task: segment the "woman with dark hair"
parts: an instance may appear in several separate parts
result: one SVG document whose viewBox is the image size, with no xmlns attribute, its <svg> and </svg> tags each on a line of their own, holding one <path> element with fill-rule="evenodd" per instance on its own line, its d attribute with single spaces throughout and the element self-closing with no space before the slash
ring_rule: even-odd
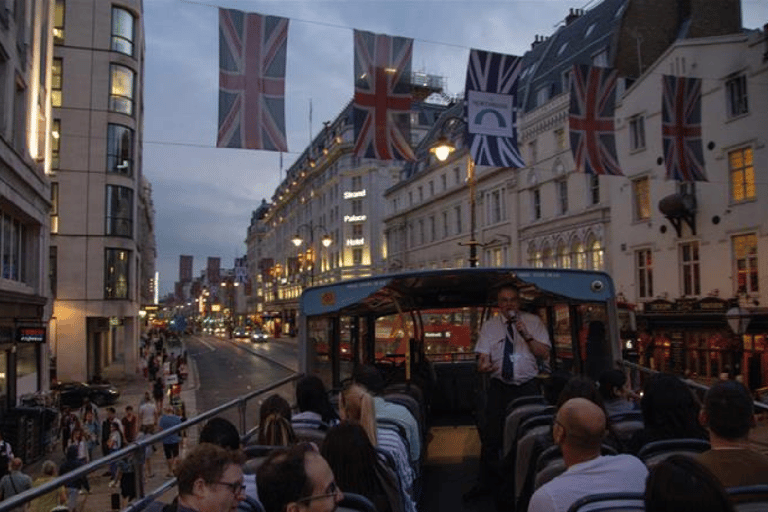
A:
<svg viewBox="0 0 768 512">
<path fill-rule="evenodd" d="M 690 438 L 708 439 L 707 431 L 699 424 L 698 415 L 700 408 L 700 403 L 690 389 L 675 375 L 659 373 L 652 376 L 646 383 L 641 401 L 641 409 L 645 427 L 634 434 L 629 446 L 634 454 L 644 445 L 650 442 L 669 439 Z"/>
<path fill-rule="evenodd" d="M 300 412 L 293 415 L 291 419 L 292 426 L 295 428 L 317 428 L 325 430 L 330 426 L 337 424 L 339 419 L 338 415 L 331 404 L 325 387 L 321 379 L 314 375 L 308 375 L 298 381 L 296 389 L 297 406 Z"/>
<path fill-rule="evenodd" d="M 286 399 L 274 393 L 265 399 L 260 408 L 260 419 L 258 437 L 258 444 L 262 445 L 279 446 L 287 446 L 296 443 L 296 437 L 291 425 L 291 409 Z"/>
<path fill-rule="evenodd" d="M 397 476 L 383 463 L 361 425 L 345 421 L 329 430 L 325 437 L 320 453 L 326 460 L 333 471 L 337 483 L 344 491 L 360 494 L 371 500 L 378 512 L 403 512 L 404 497 Z"/>
<path fill-rule="evenodd" d="M 720 482 L 711 472 L 691 458 L 681 455 L 672 455 L 654 466 L 650 471 L 646 485 L 645 498 L 646 512 L 733 512 L 734 509 L 725 490 Z"/>
<path fill-rule="evenodd" d="M 616 369 L 612 369 L 603 372 L 600 376 L 599 381 L 599 390 L 604 402 L 606 412 L 609 417 L 620 414 L 636 411 L 635 403 L 629 400 L 633 394 L 629 386 L 629 380 L 623 371 Z"/>
</svg>

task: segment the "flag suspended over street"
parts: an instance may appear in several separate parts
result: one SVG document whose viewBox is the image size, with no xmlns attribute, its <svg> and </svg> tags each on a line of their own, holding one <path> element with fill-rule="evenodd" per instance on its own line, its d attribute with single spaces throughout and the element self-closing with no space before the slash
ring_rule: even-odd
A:
<svg viewBox="0 0 768 512">
<path fill-rule="evenodd" d="M 617 72 L 613 69 L 576 64 L 573 69 L 571 79 L 569 124 L 571 149 L 574 157 L 576 168 L 581 172 L 611 175 L 624 175 L 617 160 L 614 126 L 614 118 Z"/>
<path fill-rule="evenodd" d="M 409 38 L 395 37 L 363 31 L 354 30 L 354 60 L 355 88 L 353 108 L 353 115 L 355 134 L 354 156 L 384 160 L 415 160 L 410 141 L 411 87 L 410 83 L 413 40 Z"/>
<path fill-rule="evenodd" d="M 287 41 L 289 20 L 285 18 L 248 13 L 229 9 L 219 9 L 220 66 L 219 85 L 219 111 L 217 147 L 256 149 L 287 151 L 285 123 L 285 80 Z"/>
<path fill-rule="evenodd" d="M 701 91 L 702 81 L 698 78 L 680 77 L 663 75 L 662 128 L 664 159 L 668 178 L 680 181 L 707 181 L 705 170 L 702 141 L 701 104 Z"/>
<path fill-rule="evenodd" d="M 465 94 L 465 115 L 467 123 L 467 143 L 472 158 L 477 165 L 519 168 L 524 166 L 517 142 L 517 124 L 515 106 L 517 99 L 518 78 L 520 74 L 522 58 L 518 57 L 472 49 L 470 53 L 466 77 Z"/>
</svg>

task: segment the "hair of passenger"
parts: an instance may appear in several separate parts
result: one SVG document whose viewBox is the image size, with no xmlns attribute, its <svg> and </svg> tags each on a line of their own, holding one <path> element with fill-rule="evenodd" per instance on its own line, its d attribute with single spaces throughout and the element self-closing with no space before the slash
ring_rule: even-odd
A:
<svg viewBox="0 0 768 512">
<path fill-rule="evenodd" d="M 555 405 L 557 402 L 560 394 L 568 382 L 573 376 L 570 372 L 563 370 L 554 370 L 542 383 L 543 394 L 547 402 L 551 405 Z"/>
<path fill-rule="evenodd" d="M 577 375 L 572 377 L 565 385 L 559 395 L 555 407 L 557 410 L 567 401 L 573 398 L 584 398 L 591 401 L 597 405 L 602 409 L 605 410 L 603 399 L 594 381 L 584 376 Z"/>
<path fill-rule="evenodd" d="M 290 422 L 292 414 L 290 404 L 281 396 L 277 394 L 272 394 L 265 399 L 262 403 L 259 410 L 260 419 L 259 428 L 259 432 L 263 431 L 267 418 L 273 414 L 277 414 L 285 418 Z"/>
<path fill-rule="evenodd" d="M 661 439 L 688 438 L 692 437 L 703 438 L 707 437 L 706 433 L 698 421 L 698 414 L 701 406 L 692 391 L 677 377 L 671 374 L 660 373 L 652 375 L 645 385 L 641 405 L 641 409 L 646 431 L 653 434 L 654 438 Z"/>
<path fill-rule="evenodd" d="M 616 398 L 615 393 L 617 390 L 621 390 L 624 386 L 627 380 L 627 376 L 623 371 L 616 369 L 610 369 L 610 370 L 603 371 L 599 377 L 599 391 L 604 400 L 612 400 Z"/>
<path fill-rule="evenodd" d="M 362 426 L 352 422 L 344 421 L 328 430 L 321 448 L 321 453 L 328 463 L 332 470 L 339 487 L 345 491 L 364 495 L 370 498 L 379 492 L 380 485 L 376 476 L 375 468 L 378 463 L 378 455 Z"/>
<path fill-rule="evenodd" d="M 219 482 L 227 467 L 232 464 L 243 465 L 245 458 L 240 450 L 231 450 L 209 443 L 201 443 L 192 449 L 177 466 L 176 471 L 177 483 L 180 495 L 188 495 L 192 494 L 195 481 L 200 477 L 208 484 Z"/>
<path fill-rule="evenodd" d="M 683 455 L 672 455 L 651 468 L 646 484 L 645 497 L 645 509 L 649 512 L 733 512 L 734 509 L 725 490 L 719 480 L 706 468 L 691 458 Z"/>
<path fill-rule="evenodd" d="M 339 418 L 331 404 L 325 387 L 321 379 L 315 375 L 307 375 L 298 381 L 296 391 L 297 405 L 300 411 L 311 411 L 320 414 L 323 421 L 329 423 Z"/>
<path fill-rule="evenodd" d="M 236 426 L 229 421 L 220 417 L 214 417 L 205 424 L 200 433 L 199 438 L 199 443 L 209 443 L 226 448 L 236 450 L 240 448 L 241 442 L 240 436 Z"/>
<path fill-rule="evenodd" d="M 290 421 L 278 413 L 272 413 L 262 420 L 260 426 L 258 436 L 258 444 L 274 446 L 288 446 L 296 443 L 297 439 L 296 435 L 291 425 Z"/>
<path fill-rule="evenodd" d="M 313 483 L 306 474 L 305 463 L 306 454 L 314 449 L 310 443 L 300 443 L 290 447 L 276 450 L 270 453 L 266 460 L 259 466 L 256 472 L 256 480 L 259 493 L 259 500 L 262 504 L 266 512 L 285 512 L 287 504 L 311 495 L 313 488 Z"/>
<path fill-rule="evenodd" d="M 376 367 L 369 364 L 358 365 L 353 371 L 352 381 L 361 385 L 374 395 L 380 394 L 385 388 L 386 384 L 380 371 Z"/>
<path fill-rule="evenodd" d="M 735 440 L 747 437 L 750 429 L 753 425 L 754 409 L 752 398 L 744 385 L 736 381 L 729 380 L 714 384 L 707 392 L 704 399 L 704 407 L 707 417 L 707 427 L 717 436 L 730 440 Z"/>
<path fill-rule="evenodd" d="M 378 446 L 377 435 L 377 428 L 375 414 L 375 405 L 372 397 L 361 385 L 353 384 L 343 390 L 339 397 L 339 403 L 340 411 L 344 420 L 355 422 L 360 424 L 367 434 L 370 441 L 374 446 Z"/>
</svg>

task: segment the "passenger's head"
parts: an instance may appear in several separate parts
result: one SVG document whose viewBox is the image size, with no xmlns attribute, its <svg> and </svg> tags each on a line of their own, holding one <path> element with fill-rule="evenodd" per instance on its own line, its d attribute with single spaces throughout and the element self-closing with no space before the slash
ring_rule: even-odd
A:
<svg viewBox="0 0 768 512">
<path fill-rule="evenodd" d="M 602 409 L 604 409 L 604 403 L 596 385 L 594 381 L 587 377 L 583 376 L 572 376 L 565 385 L 560 393 L 555 408 L 559 409 L 564 403 L 573 398 L 584 398 L 596 404 Z"/>
<path fill-rule="evenodd" d="M 179 464 L 176 470 L 177 481 L 179 492 L 179 503 L 198 512 L 216 512 L 230 510 L 234 511 L 241 500 L 245 498 L 242 467 L 244 456 L 239 450 L 230 450 L 208 443 L 202 443 L 193 448 Z"/>
<path fill-rule="evenodd" d="M 553 427 L 553 436 L 555 443 L 561 447 L 567 464 L 573 464 L 568 460 L 574 460 L 578 461 L 599 455 L 601 449 L 602 441 L 606 431 L 606 417 L 603 409 L 593 402 L 585 398 L 572 398 L 564 403 L 558 410 Z"/>
<path fill-rule="evenodd" d="M 290 405 L 285 398 L 277 394 L 272 394 L 265 399 L 262 403 L 259 410 L 260 418 L 265 418 L 272 414 L 278 414 L 290 421 L 292 414 Z"/>
<path fill-rule="evenodd" d="M 359 423 L 366 432 L 372 444 L 377 445 L 376 421 L 375 414 L 375 408 L 372 396 L 360 385 L 353 384 L 344 389 L 340 395 L 339 400 L 339 405 L 341 419 Z"/>
<path fill-rule="evenodd" d="M 623 371 L 616 369 L 603 371 L 599 378 L 599 391 L 604 401 L 626 398 L 627 391 L 626 386 L 628 381 L 627 377 Z"/>
<path fill-rule="evenodd" d="M 11 460 L 10 465 L 10 469 L 13 471 L 20 471 L 22 467 L 23 463 L 21 458 L 17 457 L 15 457 Z"/>
<path fill-rule="evenodd" d="M 273 413 L 264 418 L 260 423 L 258 438 L 258 444 L 274 446 L 288 446 L 296 443 L 297 439 L 295 433 L 289 420 L 278 413 Z"/>
<path fill-rule="evenodd" d="M 216 417 L 208 421 L 200 432 L 199 439 L 199 443 L 209 443 L 226 448 L 236 450 L 240 448 L 240 436 L 238 431 L 234 424 L 224 418 Z"/>
<path fill-rule="evenodd" d="M 47 460 L 43 462 L 42 469 L 42 473 L 46 476 L 55 476 L 57 473 L 57 467 L 55 462 L 51 460 Z"/>
<path fill-rule="evenodd" d="M 314 375 L 308 375 L 299 380 L 297 384 L 296 391 L 297 405 L 300 411 L 309 411 L 317 413 L 321 415 L 323 421 L 328 422 L 336 419 L 336 414 L 329 400 L 326 389 L 321 379 Z"/>
<path fill-rule="evenodd" d="M 302 443 L 288 448 L 272 452 L 267 459 L 257 470 L 256 480 L 259 491 L 259 498 L 266 512 L 330 512 L 335 510 L 343 495 L 336 484 L 334 474 L 329 465 L 310 443 Z"/>
<path fill-rule="evenodd" d="M 321 453 L 332 469 L 340 486 L 347 491 L 365 495 L 371 497 L 377 488 L 377 484 L 375 468 L 377 464 L 377 452 L 362 427 L 358 424 L 345 421 L 330 429 L 325 436 L 321 449 Z"/>
<path fill-rule="evenodd" d="M 706 433 L 698 422 L 698 415 L 700 408 L 698 401 L 689 388 L 676 376 L 669 374 L 654 374 L 646 383 L 641 401 L 641 408 L 646 430 L 653 433 L 655 438 L 662 439 L 697 437 L 704 438 Z"/>
<path fill-rule="evenodd" d="M 646 511 L 651 512 L 730 512 L 734 510 L 722 485 L 719 481 L 711 472 L 691 458 L 681 455 L 672 455 L 651 468 L 646 484 L 645 497 Z"/>
<path fill-rule="evenodd" d="M 383 377 L 378 369 L 371 365 L 365 364 L 363 365 L 358 365 L 353 371 L 352 378 L 353 382 L 361 385 L 374 395 L 380 394 L 385 389 L 385 382 Z"/>
<path fill-rule="evenodd" d="M 704 401 L 704 406 L 701 411 L 700 416 L 701 423 L 709 429 L 715 436 L 728 440 L 737 440 L 747 438 L 750 429 L 755 425 L 754 408 L 752 399 L 748 391 L 741 383 L 734 381 L 723 381 L 715 384 L 707 391 Z"/>
</svg>

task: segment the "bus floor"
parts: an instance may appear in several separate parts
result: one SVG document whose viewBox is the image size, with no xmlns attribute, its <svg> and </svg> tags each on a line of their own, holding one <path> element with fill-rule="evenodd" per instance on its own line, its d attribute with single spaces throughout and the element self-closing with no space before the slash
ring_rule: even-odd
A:
<svg viewBox="0 0 768 512">
<path fill-rule="evenodd" d="M 429 431 L 426 459 L 422 469 L 422 497 L 419 509 L 422 512 L 470 511 L 485 512 L 494 512 L 496 509 L 493 497 L 487 496 L 468 502 L 462 501 L 463 494 L 475 484 L 478 468 L 480 449 L 480 441 L 475 425 L 432 426 Z"/>
</svg>

